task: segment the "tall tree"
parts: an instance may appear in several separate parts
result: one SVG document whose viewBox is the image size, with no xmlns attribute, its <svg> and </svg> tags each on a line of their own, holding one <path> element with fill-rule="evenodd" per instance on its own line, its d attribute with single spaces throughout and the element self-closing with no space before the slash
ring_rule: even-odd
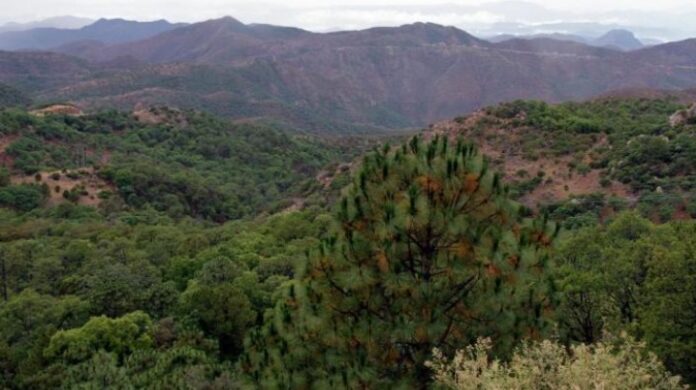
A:
<svg viewBox="0 0 696 390">
<path fill-rule="evenodd" d="M 494 350 L 499 354 L 508 354 L 519 339 L 539 337 L 546 327 L 547 316 L 554 306 L 554 286 L 547 273 L 548 250 L 558 229 L 542 220 L 523 220 L 518 213 L 519 206 L 508 199 L 508 190 L 474 146 L 460 141 L 453 145 L 445 138 L 438 137 L 427 143 L 417 136 L 400 148 L 392 149 L 387 146 L 367 156 L 339 204 L 335 216 L 336 227 L 311 256 L 271 313 L 267 313 L 265 327 L 250 336 L 241 365 L 259 385 L 273 387 L 301 388 L 332 386 L 356 388 L 426 387 L 432 378 L 424 364 L 435 346 L 448 352 L 465 346 L 483 335 L 498 341 Z"/>
<path fill-rule="evenodd" d="M 638 310 L 640 331 L 650 347 L 664 360 L 667 367 L 674 372 L 681 374 L 689 384 L 696 385 L 696 222 L 675 222 L 658 228 L 645 247 L 648 270 Z"/>
</svg>

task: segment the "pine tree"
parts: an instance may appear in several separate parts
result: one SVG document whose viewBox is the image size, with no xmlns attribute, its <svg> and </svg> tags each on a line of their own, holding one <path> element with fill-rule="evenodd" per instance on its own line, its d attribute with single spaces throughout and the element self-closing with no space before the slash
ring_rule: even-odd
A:
<svg viewBox="0 0 696 390">
<path fill-rule="evenodd" d="M 308 259 L 272 312 L 266 314 L 264 327 L 250 336 L 240 364 L 256 384 L 268 388 L 363 388 L 426 387 L 432 378 L 425 364 L 435 346 L 446 353 L 471 344 L 479 337 L 489 337 L 497 341 L 495 351 L 501 355 L 508 354 L 519 339 L 539 337 L 546 327 L 547 317 L 553 306 L 553 284 L 548 276 L 548 250 L 558 230 L 544 220 L 523 220 L 518 213 L 520 206 L 508 199 L 508 190 L 474 146 L 460 141 L 452 146 L 447 138 L 437 137 L 428 143 L 417 137 L 395 150 L 387 146 L 366 156 L 351 185 L 345 191 L 335 213 L 336 229 Z"/>
</svg>

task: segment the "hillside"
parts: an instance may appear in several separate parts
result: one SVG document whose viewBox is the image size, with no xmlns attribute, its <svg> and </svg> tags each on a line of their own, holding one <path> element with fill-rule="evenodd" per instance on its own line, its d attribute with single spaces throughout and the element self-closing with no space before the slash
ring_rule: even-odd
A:
<svg viewBox="0 0 696 390">
<path fill-rule="evenodd" d="M 71 202 L 84 205 L 99 206 L 108 212 L 120 210 L 151 208 L 174 217 L 187 216 L 219 222 L 258 214 L 264 211 L 277 211 L 295 204 L 295 198 L 305 201 L 322 186 L 314 177 L 328 164 L 351 155 L 339 145 L 331 145 L 314 138 L 293 136 L 273 127 L 248 124 L 232 124 L 200 113 L 184 112 L 167 108 L 143 108 L 132 114 L 111 111 L 86 115 L 79 113 L 53 114 L 45 111 L 41 115 L 17 110 L 0 111 L 0 170 L 4 168 L 9 176 L 11 186 L 0 189 L 0 205 L 26 212 L 42 204 L 55 205 Z"/>
<path fill-rule="evenodd" d="M 90 77 L 94 74 L 92 66 L 86 61 L 78 58 L 50 52 L 6 52 L 0 51 L 0 81 L 18 89 L 31 92 L 33 97 L 37 97 L 37 92 L 43 90 L 50 90 L 68 85 Z"/>
<path fill-rule="evenodd" d="M 696 320 L 683 315 L 693 308 L 696 198 L 696 111 L 673 99 L 617 98 L 553 105 L 531 100 L 494 105 L 464 117 L 436 124 L 408 140 L 379 138 L 314 137 L 251 121 L 231 121 L 194 111 L 142 106 L 132 111 L 85 112 L 66 103 L 0 112 L 0 388 L 22 388 L 278 388 L 293 383 L 342 388 L 429 388 L 437 380 L 425 362 L 464 350 L 474 341 L 512 353 L 529 341 L 539 340 L 557 351 L 558 362 L 571 362 L 566 346 L 601 357 L 603 375 L 665 388 L 696 382 L 690 363 Z M 602 348 L 607 333 L 620 334 L 620 346 Z M 470 376 L 477 379 L 489 360 L 482 355 Z M 528 371 L 539 377 L 539 364 L 535 353 Z M 672 126 L 668 120 L 676 111 L 687 120 Z M 631 359 L 616 359 L 624 350 L 629 347 Z M 652 374 L 632 375 L 648 366 Z"/>
<path fill-rule="evenodd" d="M 25 94 L 18 90 L 9 86 L 0 83 L 0 109 L 10 107 L 20 107 L 29 105 L 31 103 L 31 99 L 26 96 Z"/>
<path fill-rule="evenodd" d="M 465 117 L 432 125 L 425 134 L 446 134 L 454 138 L 461 137 L 477 144 L 490 159 L 494 168 L 501 171 L 506 182 L 511 184 L 512 193 L 528 206 L 538 210 L 545 210 L 569 223 L 586 223 L 583 219 L 604 218 L 625 207 L 636 207 L 648 217 L 661 221 L 696 216 L 696 127 L 692 124 L 670 126 L 670 116 L 684 107 L 670 99 L 606 98 L 584 103 L 568 103 L 555 106 L 540 102 L 520 101 L 487 108 Z"/>
</svg>

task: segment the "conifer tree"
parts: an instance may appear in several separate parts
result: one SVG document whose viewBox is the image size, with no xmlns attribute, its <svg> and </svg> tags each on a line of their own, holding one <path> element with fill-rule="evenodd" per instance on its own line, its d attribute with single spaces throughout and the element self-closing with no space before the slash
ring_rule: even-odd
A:
<svg viewBox="0 0 696 390">
<path fill-rule="evenodd" d="M 554 305 L 553 284 L 548 275 L 549 248 L 558 230 L 544 220 L 523 220 L 518 213 L 520 206 L 508 199 L 508 190 L 475 147 L 462 141 L 452 144 L 445 137 L 436 137 L 428 143 L 416 137 L 400 148 L 385 147 L 366 156 L 335 210 L 336 228 L 308 258 L 273 310 L 266 314 L 264 326 L 248 338 L 246 352 L 240 360 L 241 367 L 256 385 L 266 388 L 420 388 L 430 384 L 431 374 L 424 364 L 435 346 L 446 353 L 471 344 L 479 337 L 489 337 L 497 342 L 494 349 L 500 356 L 510 352 L 519 339 L 539 337 L 546 328 L 547 320 Z"/>
</svg>

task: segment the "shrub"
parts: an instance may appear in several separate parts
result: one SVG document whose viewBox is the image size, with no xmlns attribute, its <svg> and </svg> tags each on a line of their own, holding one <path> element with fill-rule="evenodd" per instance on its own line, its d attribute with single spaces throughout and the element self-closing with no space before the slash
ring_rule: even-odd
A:
<svg viewBox="0 0 696 390">
<path fill-rule="evenodd" d="M 43 202 L 46 195 L 44 188 L 38 185 L 33 185 L 23 184 L 25 185 L 9 186 L 3 187 L 0 191 L 0 207 L 7 207 L 22 211 L 29 211 L 39 207 Z"/>
<path fill-rule="evenodd" d="M 64 198 L 69 201 L 74 203 L 80 200 L 81 192 L 77 187 L 70 190 L 65 190 L 63 193 L 63 198 Z"/>
<path fill-rule="evenodd" d="M 476 344 L 456 353 L 452 360 L 446 359 L 440 351 L 434 350 L 434 359 L 426 364 L 433 369 L 436 381 L 447 388 L 460 390 L 471 389 L 570 389 L 576 390 L 595 389 L 686 389 L 679 376 L 672 376 L 654 354 L 646 353 L 644 345 L 624 335 L 613 342 L 603 342 L 593 345 L 582 344 L 571 347 L 569 352 L 563 345 L 549 340 L 528 344 L 518 348 L 509 363 L 490 359 L 492 344 L 490 339 L 479 339 Z"/>
<path fill-rule="evenodd" d="M 585 175 L 591 171 L 591 168 L 587 164 L 581 163 L 575 167 L 576 171 L 582 175 Z"/>
<path fill-rule="evenodd" d="M 8 186 L 11 182 L 11 178 L 9 170 L 8 170 L 4 167 L 0 167 L 0 187 Z"/>
</svg>

